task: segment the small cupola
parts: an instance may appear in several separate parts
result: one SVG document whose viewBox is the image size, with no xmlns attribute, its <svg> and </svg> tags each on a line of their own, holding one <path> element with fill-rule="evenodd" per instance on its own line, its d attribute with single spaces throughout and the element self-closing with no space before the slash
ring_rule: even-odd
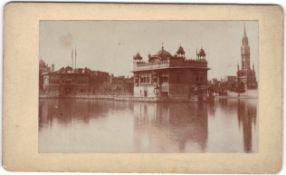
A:
<svg viewBox="0 0 286 175">
<path fill-rule="evenodd" d="M 185 58 L 185 52 L 182 46 L 180 45 L 176 53 L 176 57 L 181 58 Z"/>
<path fill-rule="evenodd" d="M 137 53 L 134 57 L 133 55 L 133 60 L 137 62 L 141 61 L 143 59 L 139 52 L 137 52 Z"/>
<path fill-rule="evenodd" d="M 205 59 L 206 55 L 205 51 L 202 47 L 199 51 L 198 53 L 197 51 L 197 57 L 200 59 Z"/>
</svg>

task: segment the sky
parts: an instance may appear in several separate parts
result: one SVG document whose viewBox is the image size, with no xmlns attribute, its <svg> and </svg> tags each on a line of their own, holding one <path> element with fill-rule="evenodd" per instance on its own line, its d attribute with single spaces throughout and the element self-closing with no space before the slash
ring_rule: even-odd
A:
<svg viewBox="0 0 286 175">
<path fill-rule="evenodd" d="M 241 55 L 240 50 L 243 33 L 244 24 L 245 25 L 250 47 L 250 57 L 251 65 L 254 64 L 256 71 L 258 66 L 258 25 L 257 21 L 41 21 L 40 24 L 39 58 L 43 60 L 49 65 L 54 64 L 56 70 L 64 66 L 72 65 L 71 56 L 72 48 L 76 48 L 77 52 L 77 68 L 82 68 L 87 67 L 93 70 L 105 71 L 117 75 L 132 76 L 133 62 L 133 57 L 138 51 L 146 62 L 148 58 L 148 54 L 154 54 L 160 50 L 163 44 L 164 48 L 172 54 L 175 54 L 180 45 L 185 49 L 187 59 L 195 59 L 196 49 L 203 47 L 207 54 L 206 58 L 210 69 L 208 73 L 208 79 L 217 78 L 219 79 L 229 75 L 236 75 L 237 64 L 241 64 Z"/>
</svg>

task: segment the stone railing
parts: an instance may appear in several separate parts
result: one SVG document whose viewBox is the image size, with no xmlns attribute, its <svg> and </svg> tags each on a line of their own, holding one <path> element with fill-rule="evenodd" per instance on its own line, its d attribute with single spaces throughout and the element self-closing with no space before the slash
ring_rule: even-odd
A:
<svg viewBox="0 0 286 175">
<path fill-rule="evenodd" d="M 168 68 L 170 65 L 170 61 L 168 60 L 164 60 L 166 61 L 155 62 L 157 63 L 143 62 L 135 63 L 134 66 L 134 71 L 148 70 L 157 69 Z"/>
<path fill-rule="evenodd" d="M 134 65 L 133 70 L 136 71 L 153 70 L 156 69 L 162 69 L 172 67 L 183 67 L 200 68 L 207 68 L 207 61 L 205 60 L 180 60 L 173 59 L 169 60 L 166 60 L 158 62 L 153 63 L 151 62 L 142 62 L 134 63 Z"/>
</svg>

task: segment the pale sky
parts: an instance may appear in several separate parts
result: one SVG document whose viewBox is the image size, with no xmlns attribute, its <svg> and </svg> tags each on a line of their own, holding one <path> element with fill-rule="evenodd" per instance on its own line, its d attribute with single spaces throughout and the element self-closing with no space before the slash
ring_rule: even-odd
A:
<svg viewBox="0 0 286 175">
<path fill-rule="evenodd" d="M 238 62 L 241 66 L 241 57 L 240 48 L 243 35 L 243 26 L 245 24 L 250 47 L 250 55 L 251 65 L 254 63 L 256 71 L 258 66 L 258 23 L 255 21 L 40 21 L 40 53 L 39 57 L 49 64 L 55 64 L 56 70 L 64 66 L 71 65 L 71 49 L 76 46 L 77 52 L 77 67 L 87 67 L 93 70 L 105 71 L 117 75 L 132 76 L 131 72 L 133 67 L 133 57 L 138 51 L 145 61 L 148 59 L 148 54 L 154 54 L 161 49 L 162 43 L 164 43 L 164 49 L 174 55 L 180 45 L 185 49 L 187 58 L 195 58 L 196 49 L 204 48 L 207 55 L 208 67 L 212 69 L 208 73 L 208 79 L 217 78 L 222 78 L 228 75 L 235 75 Z"/>
</svg>

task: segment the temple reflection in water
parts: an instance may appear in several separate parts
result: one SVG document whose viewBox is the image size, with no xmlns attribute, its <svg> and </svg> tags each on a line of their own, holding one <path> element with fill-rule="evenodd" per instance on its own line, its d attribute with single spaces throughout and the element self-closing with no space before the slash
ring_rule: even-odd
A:
<svg viewBox="0 0 286 175">
<path fill-rule="evenodd" d="M 134 134 L 135 146 L 139 148 L 136 150 L 150 150 L 156 152 L 167 152 L 171 151 L 176 152 L 188 152 L 193 150 L 188 150 L 187 144 L 193 144 L 193 146 L 197 146 L 197 151 L 204 152 L 206 144 L 208 131 L 208 123 L 206 105 L 200 104 L 192 104 L 194 105 L 176 103 L 178 104 L 160 104 L 138 103 L 134 105 L 134 118 L 135 116 Z"/>
<path fill-rule="evenodd" d="M 222 99 L 216 102 L 210 103 L 158 103 L 126 102 L 101 100 L 59 99 L 41 99 L 39 111 L 39 151 L 42 152 L 167 152 L 171 153 L 184 152 L 257 152 L 257 143 L 256 106 L 256 100 L 252 100 Z"/>
</svg>

